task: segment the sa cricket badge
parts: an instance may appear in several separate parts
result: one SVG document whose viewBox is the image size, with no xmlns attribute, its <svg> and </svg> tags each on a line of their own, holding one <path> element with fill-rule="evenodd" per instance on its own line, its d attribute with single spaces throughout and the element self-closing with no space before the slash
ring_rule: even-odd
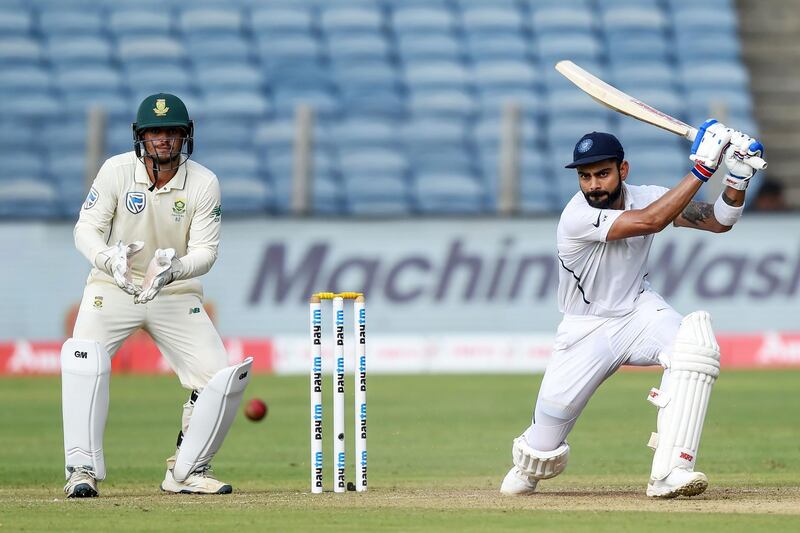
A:
<svg viewBox="0 0 800 533">
<path fill-rule="evenodd" d="M 166 99 L 157 99 L 153 111 L 157 117 L 161 117 L 165 116 L 168 112 L 170 108 L 166 104 Z"/>
<path fill-rule="evenodd" d="M 173 205 L 172 212 L 173 218 L 175 222 L 181 222 L 186 214 L 186 200 L 181 198 L 176 200 Z"/>
</svg>

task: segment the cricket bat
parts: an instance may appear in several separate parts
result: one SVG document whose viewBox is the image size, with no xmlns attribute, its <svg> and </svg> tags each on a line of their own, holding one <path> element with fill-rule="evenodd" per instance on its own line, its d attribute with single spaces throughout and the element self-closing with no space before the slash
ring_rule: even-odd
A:
<svg viewBox="0 0 800 533">
<path fill-rule="evenodd" d="M 643 122 L 647 123 L 686 138 L 693 142 L 699 130 L 673 117 L 662 112 L 614 87 L 600 79 L 568 60 L 561 60 L 555 66 L 556 70 L 568 79 L 580 89 L 604 106 Z M 752 156 L 744 160 L 752 167 L 759 170 L 766 168 L 767 162 L 758 157 Z"/>
</svg>

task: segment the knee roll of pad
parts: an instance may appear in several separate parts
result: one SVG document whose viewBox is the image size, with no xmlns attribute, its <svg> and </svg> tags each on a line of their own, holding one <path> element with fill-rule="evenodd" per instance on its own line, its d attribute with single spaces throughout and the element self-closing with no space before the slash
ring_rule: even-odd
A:
<svg viewBox="0 0 800 533">
<path fill-rule="evenodd" d="M 569 456 L 569 445 L 565 442 L 561 444 L 558 448 L 552 451 L 541 451 L 533 449 L 522 436 L 515 439 L 512 448 L 512 459 L 514 464 L 523 472 L 532 478 L 537 480 L 548 479 L 552 478 L 563 472 L 566 467 Z"/>
</svg>

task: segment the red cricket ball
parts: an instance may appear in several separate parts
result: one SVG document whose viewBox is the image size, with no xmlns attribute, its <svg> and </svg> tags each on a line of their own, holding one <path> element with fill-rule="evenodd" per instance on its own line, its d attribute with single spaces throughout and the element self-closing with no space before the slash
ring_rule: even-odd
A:
<svg viewBox="0 0 800 533">
<path fill-rule="evenodd" d="M 267 415 L 268 409 L 267 404 L 262 400 L 258 398 L 254 398 L 247 403 L 244 410 L 244 413 L 247 418 L 252 421 L 260 421 Z"/>
</svg>

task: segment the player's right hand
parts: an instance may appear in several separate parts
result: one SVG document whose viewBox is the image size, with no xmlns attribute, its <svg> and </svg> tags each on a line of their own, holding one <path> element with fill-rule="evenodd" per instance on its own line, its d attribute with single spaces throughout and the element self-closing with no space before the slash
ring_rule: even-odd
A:
<svg viewBox="0 0 800 533">
<path fill-rule="evenodd" d="M 728 171 L 723 179 L 723 184 L 738 190 L 746 190 L 750 180 L 756 171 L 749 159 L 755 157 L 762 157 L 764 150 L 763 145 L 755 139 L 739 131 L 735 131 L 732 136 L 730 146 L 724 151 L 724 160 Z"/>
<path fill-rule="evenodd" d="M 105 263 L 106 269 L 109 274 L 113 276 L 115 283 L 124 291 L 129 294 L 134 295 L 138 294 L 140 290 L 132 281 L 130 267 L 130 259 L 142 250 L 144 246 L 143 241 L 136 241 L 130 244 L 126 245 L 120 240 L 115 245 L 99 253 L 106 256 Z"/>
<path fill-rule="evenodd" d="M 706 181 L 714 173 L 721 161 L 725 150 L 729 144 L 734 130 L 713 119 L 709 119 L 700 126 L 694 141 L 689 159 L 697 164 L 693 172 L 701 181 Z"/>
</svg>

